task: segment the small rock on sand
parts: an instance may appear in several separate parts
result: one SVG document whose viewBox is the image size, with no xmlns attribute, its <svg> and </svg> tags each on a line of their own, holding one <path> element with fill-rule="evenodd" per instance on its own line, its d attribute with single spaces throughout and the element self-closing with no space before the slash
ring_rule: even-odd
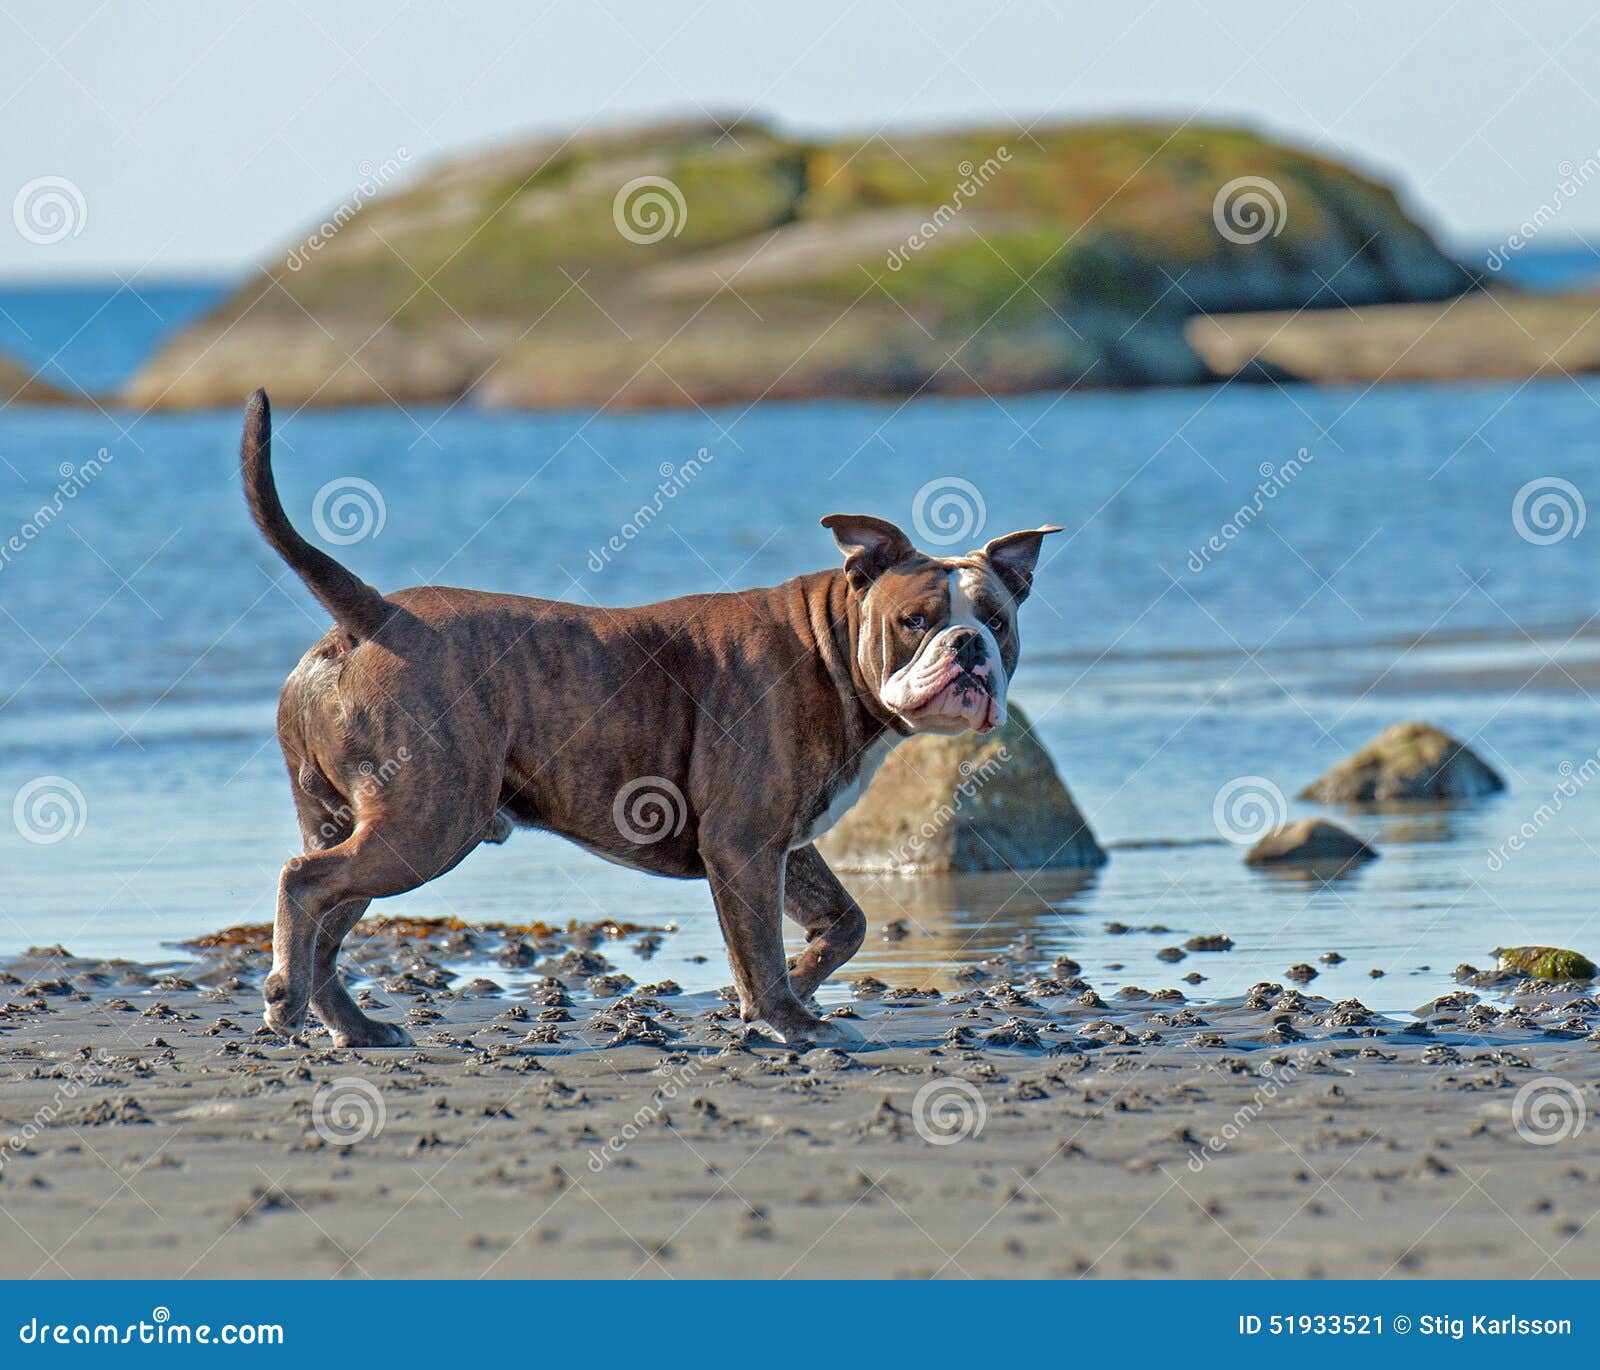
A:
<svg viewBox="0 0 1600 1370">
<path fill-rule="evenodd" d="M 1331 864 L 1346 865 L 1376 859 L 1378 853 L 1355 835 L 1326 820 L 1297 820 L 1269 831 L 1246 853 L 1245 862 L 1252 866 Z"/>
<path fill-rule="evenodd" d="M 1225 934 L 1207 934 L 1192 937 L 1184 944 L 1185 950 L 1193 952 L 1224 952 L 1232 949 L 1235 942 Z"/>
<path fill-rule="evenodd" d="M 1357 752 L 1343 760 L 1298 795 L 1303 799 L 1329 804 L 1456 799 L 1480 796 L 1504 789 L 1502 778 L 1467 746 L 1436 727 L 1416 720 L 1393 724 Z"/>
</svg>

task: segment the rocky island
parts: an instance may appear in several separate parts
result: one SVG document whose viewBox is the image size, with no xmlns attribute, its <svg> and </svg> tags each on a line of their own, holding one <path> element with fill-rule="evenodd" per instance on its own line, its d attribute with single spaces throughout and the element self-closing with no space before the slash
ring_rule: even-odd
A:
<svg viewBox="0 0 1600 1370">
<path fill-rule="evenodd" d="M 209 316 L 178 334 L 129 382 L 122 399 L 139 408 L 233 407 L 257 384 L 290 406 L 457 402 L 521 408 L 685 406 L 818 396 L 885 397 L 1203 382 L 1223 374 L 1184 331 L 1196 315 L 1445 302 L 1477 288 L 1476 276 L 1446 256 L 1385 185 L 1334 162 L 1238 128 L 1137 122 L 974 129 L 838 140 L 799 140 L 755 120 L 703 120 L 536 139 L 453 159 L 352 201 L 249 278 Z M 1233 370 L 1259 365 L 1245 353 L 1228 361 Z"/>
<path fill-rule="evenodd" d="M 77 398 L 44 380 L 31 367 L 0 355 L 0 406 L 15 404 L 29 406 L 62 406 L 77 403 Z"/>
</svg>

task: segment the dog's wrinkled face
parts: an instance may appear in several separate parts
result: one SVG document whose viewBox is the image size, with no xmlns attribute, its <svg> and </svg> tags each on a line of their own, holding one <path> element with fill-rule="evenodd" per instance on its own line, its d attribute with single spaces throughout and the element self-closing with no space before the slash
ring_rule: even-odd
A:
<svg viewBox="0 0 1600 1370">
<path fill-rule="evenodd" d="M 1029 593 L 1043 535 L 1060 530 L 1052 526 L 1011 534 L 962 557 L 938 558 L 919 552 L 897 526 L 867 515 L 833 515 L 823 519 L 844 550 L 852 595 L 859 597 L 858 669 L 881 704 L 912 731 L 954 734 L 970 729 L 984 734 L 1005 723 L 1007 687 L 1020 655 L 1017 610 Z"/>
</svg>

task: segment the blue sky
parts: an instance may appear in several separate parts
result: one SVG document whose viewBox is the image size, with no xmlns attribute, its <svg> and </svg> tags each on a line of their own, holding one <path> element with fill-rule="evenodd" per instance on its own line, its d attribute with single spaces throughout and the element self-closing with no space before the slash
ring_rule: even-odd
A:
<svg viewBox="0 0 1600 1370">
<path fill-rule="evenodd" d="M 741 0 L 582 0 L 397 3 L 53 3 L 0 1 L 0 210 L 40 177 L 64 178 L 81 193 L 80 231 L 57 242 L 33 242 L 0 217 L 0 276 L 229 274 L 290 240 L 401 148 L 415 167 L 440 154 L 532 132 L 667 113 L 755 111 L 801 133 L 981 122 L 1007 127 L 1037 120 L 1135 113 L 1243 122 L 1365 166 L 1397 182 L 1408 204 L 1455 245 L 1491 244 L 1555 196 L 1564 164 L 1579 168 L 1600 149 L 1600 98 L 1584 85 L 1600 67 L 1600 17 L 1593 6 L 1556 0 L 1533 7 L 1477 3 L 1231 3 L 889 0 L 811 0 L 800 6 Z M 1600 174 L 1568 199 L 1544 241 L 1600 240 Z"/>
</svg>

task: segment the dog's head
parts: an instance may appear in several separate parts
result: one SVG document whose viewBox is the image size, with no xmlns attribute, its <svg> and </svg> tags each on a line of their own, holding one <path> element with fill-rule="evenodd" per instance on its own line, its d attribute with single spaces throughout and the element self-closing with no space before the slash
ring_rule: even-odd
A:
<svg viewBox="0 0 1600 1370">
<path fill-rule="evenodd" d="M 855 647 L 858 670 L 882 706 L 912 731 L 954 734 L 969 729 L 985 734 L 1005 722 L 1007 687 L 1020 653 L 1018 608 L 1029 593 L 1043 536 L 1061 530 L 1053 526 L 1008 534 L 962 557 L 942 558 L 920 553 L 896 525 L 868 515 L 833 514 L 820 521 L 833 532 L 844 555 L 850 595 L 859 603 L 859 628 Z"/>
</svg>

